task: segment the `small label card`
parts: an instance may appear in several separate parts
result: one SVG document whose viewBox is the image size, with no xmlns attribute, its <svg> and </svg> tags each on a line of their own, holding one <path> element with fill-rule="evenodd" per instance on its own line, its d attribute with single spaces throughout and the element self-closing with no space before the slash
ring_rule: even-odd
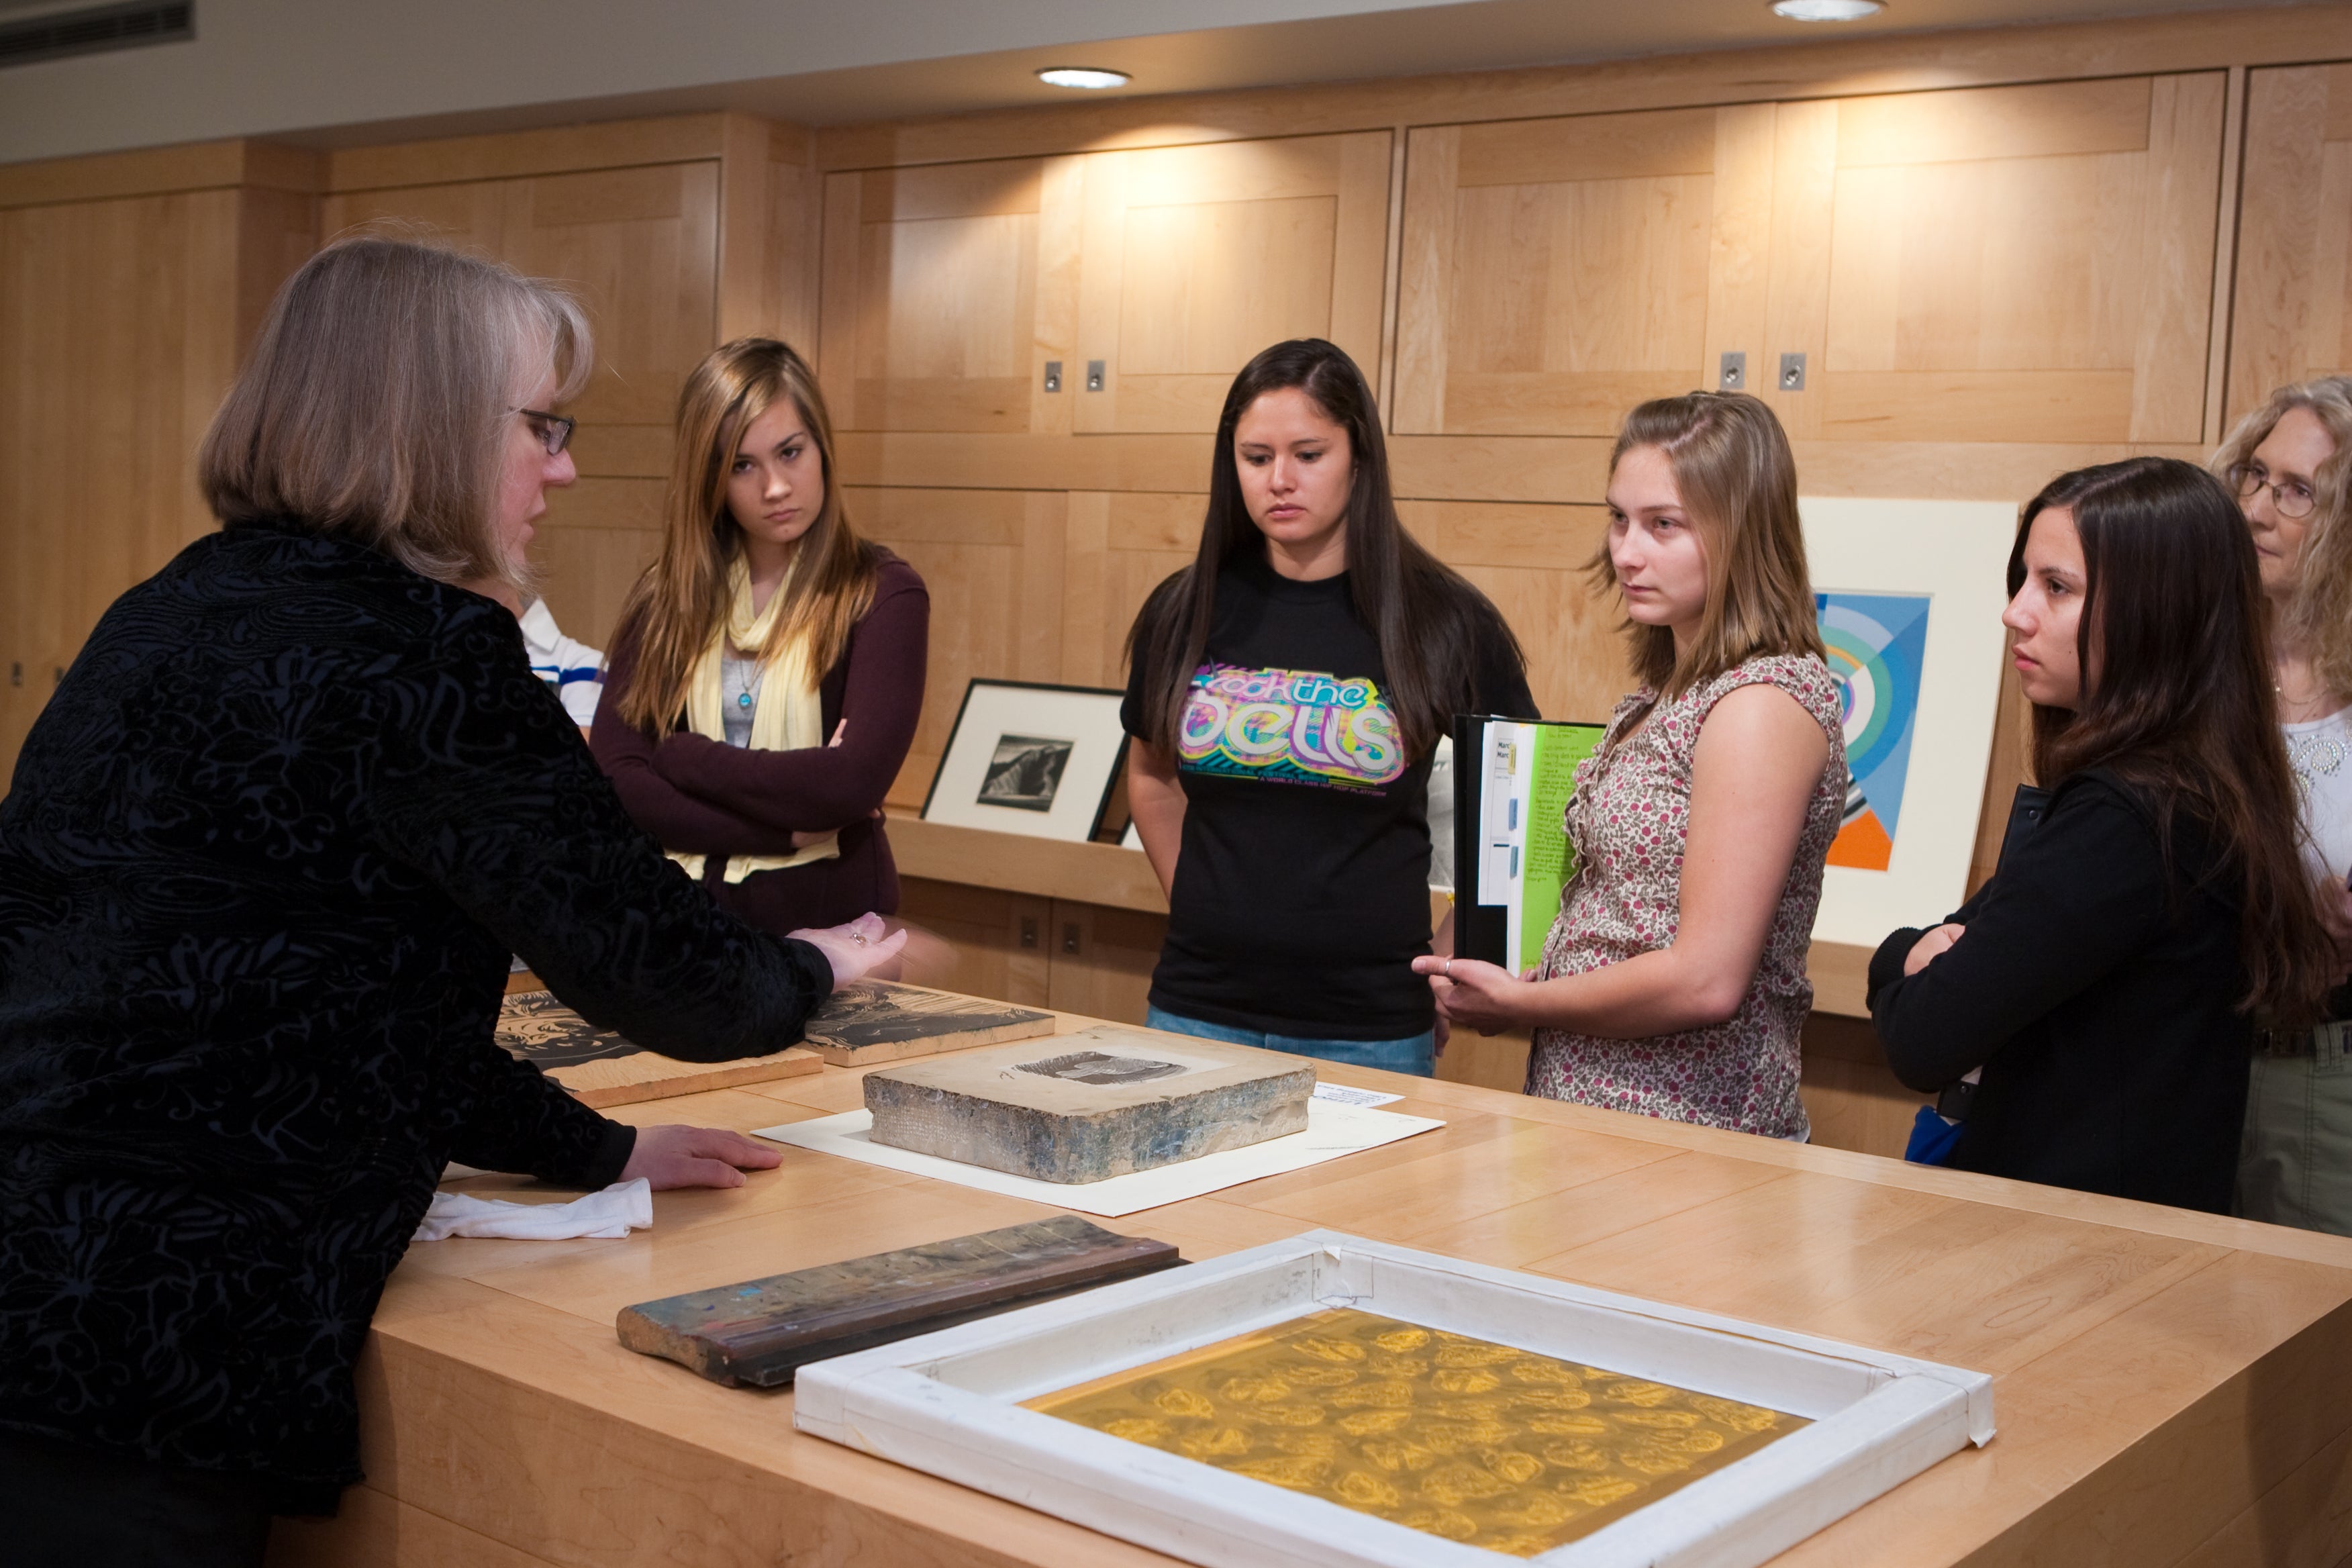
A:
<svg viewBox="0 0 2352 1568">
<path fill-rule="evenodd" d="M 1314 1099 L 1366 1108 L 1373 1108 L 1401 1100 L 1402 1095 L 1344 1086 L 1318 1081 L 1313 1091 Z"/>
</svg>

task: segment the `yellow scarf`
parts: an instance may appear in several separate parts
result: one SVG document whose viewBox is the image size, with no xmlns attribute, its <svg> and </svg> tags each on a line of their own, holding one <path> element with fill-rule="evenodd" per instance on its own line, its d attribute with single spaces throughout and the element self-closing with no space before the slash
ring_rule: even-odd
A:
<svg viewBox="0 0 2352 1568">
<path fill-rule="evenodd" d="M 687 702 L 688 727 L 693 733 L 725 743 L 722 668 L 728 646 L 752 651 L 763 647 L 787 598 L 798 552 L 762 610 L 754 613 L 748 566 L 740 556 L 730 566 L 729 610 L 690 676 Z M 754 700 L 749 748 L 779 751 L 814 748 L 824 744 L 820 699 L 803 643 L 797 641 L 768 662 Z M 738 885 L 749 875 L 839 857 L 837 835 L 830 833 L 803 849 L 785 855 L 735 856 L 726 858 L 724 881 Z M 698 882 L 704 873 L 704 856 L 670 851 L 668 856 Z"/>
</svg>

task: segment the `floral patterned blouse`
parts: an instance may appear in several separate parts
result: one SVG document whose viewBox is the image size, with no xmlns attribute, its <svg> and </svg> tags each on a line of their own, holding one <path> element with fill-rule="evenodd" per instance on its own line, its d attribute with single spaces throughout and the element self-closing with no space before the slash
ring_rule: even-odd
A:
<svg viewBox="0 0 2352 1568">
<path fill-rule="evenodd" d="M 1541 980 L 1588 973 L 1672 944 L 1679 928 L 1680 875 L 1687 830 L 1693 756 L 1704 720 L 1722 696 L 1748 684 L 1768 683 L 1787 692 L 1821 723 L 1831 742 L 1830 757 L 1809 803 L 1804 829 L 1755 974 L 1736 1015 L 1720 1025 L 1644 1039 L 1605 1038 L 1548 1028 L 1535 1031 L 1527 1092 L 1594 1106 L 1798 1141 L 1810 1135 L 1799 1092 L 1801 1028 L 1812 1003 L 1805 962 L 1829 847 L 1840 828 L 1849 780 L 1843 742 L 1843 700 L 1822 660 L 1808 655 L 1754 658 L 1656 709 L 1629 739 L 1622 732 L 1655 699 L 1647 687 L 1619 703 L 1601 745 L 1578 770 L 1565 816 L 1579 862 L 1538 966 Z"/>
</svg>

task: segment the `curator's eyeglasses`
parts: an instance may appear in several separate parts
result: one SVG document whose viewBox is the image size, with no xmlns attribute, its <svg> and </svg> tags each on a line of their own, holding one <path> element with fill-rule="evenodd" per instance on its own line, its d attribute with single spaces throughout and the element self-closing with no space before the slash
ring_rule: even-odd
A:
<svg viewBox="0 0 2352 1568">
<path fill-rule="evenodd" d="M 527 407 L 514 410 L 527 420 L 551 458 L 561 455 L 566 448 L 576 426 L 576 419 Z"/>
<path fill-rule="evenodd" d="M 2308 517 L 2315 506 L 2315 498 L 2312 490 L 2299 480 L 2273 481 L 2260 465 L 2242 464 L 2231 470 L 2242 505 L 2250 506 L 2265 488 L 2271 491 L 2277 515 L 2291 521 Z"/>
</svg>

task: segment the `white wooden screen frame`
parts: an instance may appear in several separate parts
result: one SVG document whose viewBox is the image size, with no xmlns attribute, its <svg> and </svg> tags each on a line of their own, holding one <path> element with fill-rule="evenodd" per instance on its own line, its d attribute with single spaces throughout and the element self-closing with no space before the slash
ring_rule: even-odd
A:
<svg viewBox="0 0 2352 1568">
<path fill-rule="evenodd" d="M 1472 1264 L 1324 1230 L 801 1368 L 795 1427 L 1209 1568 L 1492 1568 L 1497 1555 L 1021 1407 L 1019 1402 L 1331 1307 L 1351 1307 L 1806 1416 L 1812 1424 L 1587 1536 L 1531 1560 L 1552 1568 L 1752 1568 L 1953 1453 L 1994 1436 L 1990 1376 L 1545 1278 Z"/>
</svg>

